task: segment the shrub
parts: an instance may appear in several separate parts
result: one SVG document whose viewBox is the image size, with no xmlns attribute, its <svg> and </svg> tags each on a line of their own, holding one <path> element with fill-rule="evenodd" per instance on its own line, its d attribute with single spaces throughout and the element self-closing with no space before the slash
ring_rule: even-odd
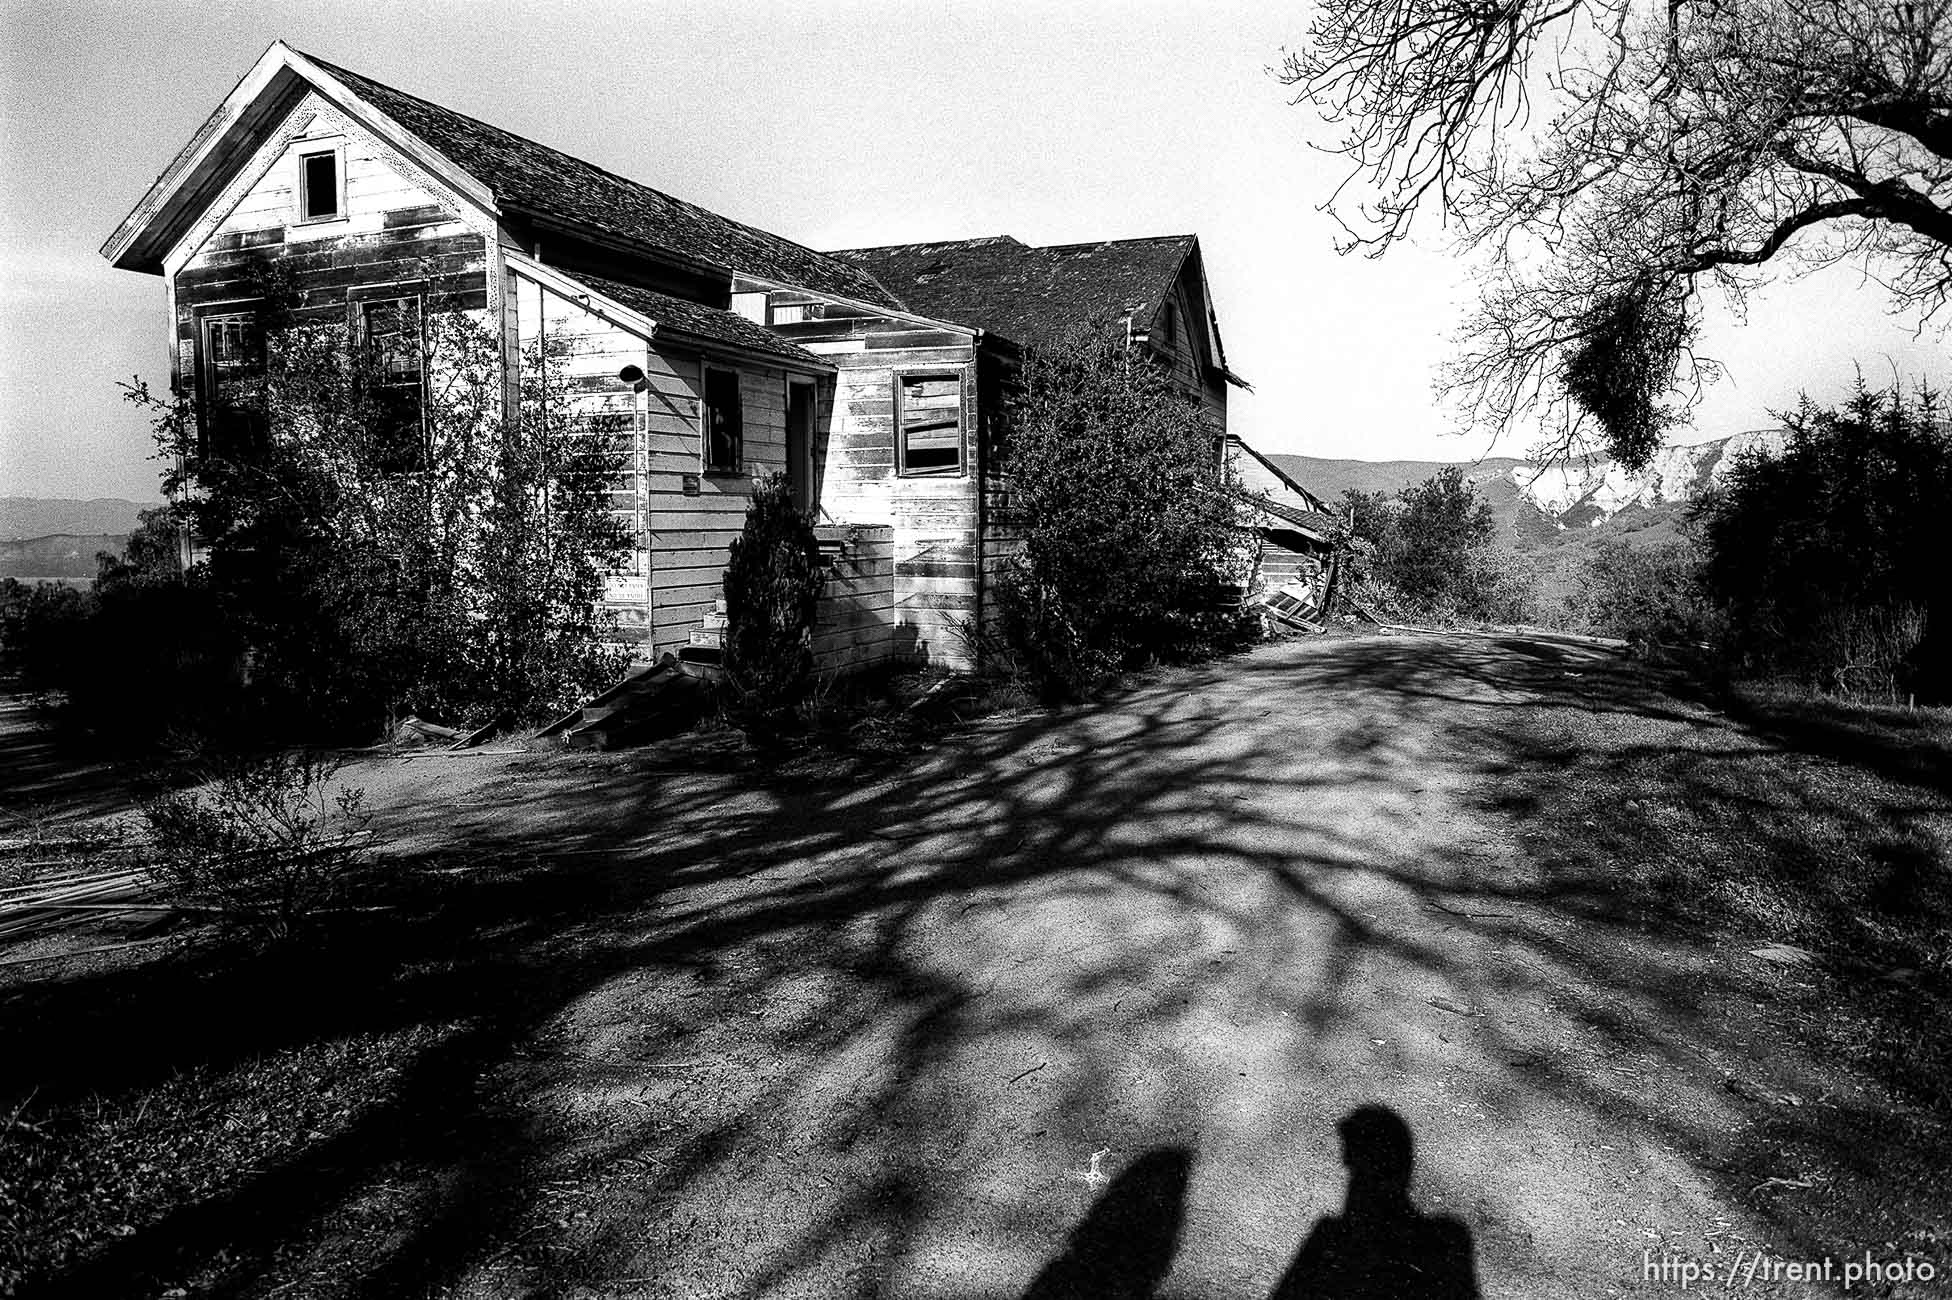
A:
<svg viewBox="0 0 1952 1300">
<path fill-rule="evenodd" d="M 1952 697 L 1952 572 L 1943 559 L 1952 549 L 1952 437 L 1933 393 L 1871 392 L 1861 382 L 1840 408 L 1820 408 L 1806 397 L 1797 411 L 1784 416 L 1788 435 L 1781 455 L 1746 455 L 1696 505 L 1692 517 L 1701 541 L 1703 590 L 1726 629 L 1725 657 L 1730 670 L 1745 675 L 1789 678 L 1823 690 L 1852 689 L 1851 680 L 1870 681 L 1869 690 L 1930 700 Z"/>
<path fill-rule="evenodd" d="M 723 583 L 726 605 L 723 665 L 734 717 L 752 740 L 773 739 L 792 724 L 795 708 L 806 693 L 813 666 L 812 638 L 823 579 L 817 543 L 809 515 L 796 507 L 787 477 L 775 473 L 758 485 L 749 504 L 741 536 L 733 541 Z"/>
<path fill-rule="evenodd" d="M 11 577 L 0 581 L 0 671 L 18 677 L 23 685 L 34 691 L 63 690 L 73 681 L 72 666 L 85 650 L 95 602 L 91 594 L 64 584 L 46 583 L 25 584 Z"/>
<path fill-rule="evenodd" d="M 1917 606 L 1901 606 L 1889 609 L 1842 608 L 1824 611 L 1812 630 L 1813 662 L 1822 665 L 1827 676 L 1816 684 L 1822 690 L 1858 704 L 1895 704 L 1905 702 L 1910 694 L 1911 664 L 1927 633 L 1927 613 Z"/>
<path fill-rule="evenodd" d="M 1241 569 L 1227 474 L 1214 450 L 1214 430 L 1197 405 L 1147 359 L 1131 355 L 1118 337 L 1087 331 L 1026 355 L 1020 394 L 1010 408 L 1004 460 L 1010 496 L 1010 520 L 1021 533 L 1019 562 L 1000 593 L 1003 633 L 1020 663 L 1049 695 L 1072 694 L 1108 673 L 1149 661 L 1194 659 L 1224 649 L 1239 635 L 1242 620 L 1217 609 L 1216 588 Z"/>
<path fill-rule="evenodd" d="M 344 324 L 307 324 L 288 278 L 274 262 L 239 267 L 264 305 L 265 334 L 255 367 L 210 397 L 201 428 L 188 396 L 167 400 L 134 383 L 127 394 L 152 413 L 168 493 L 204 548 L 196 575 L 251 652 L 250 692 L 261 732 L 320 739 L 367 738 L 403 712 L 474 722 L 505 715 L 528 722 L 561 710 L 614 677 L 628 653 L 617 650 L 602 602 L 606 577 L 629 540 L 610 508 L 615 475 L 630 453 L 629 416 L 591 412 L 577 399 L 561 341 L 524 350 L 514 403 L 504 401 L 508 368 L 498 336 L 457 303 L 429 302 L 400 337 L 417 338 L 421 387 L 388 382 L 399 357 L 350 340 Z"/>
<path fill-rule="evenodd" d="M 1708 612 L 1702 602 L 1698 560 L 1692 548 L 1682 543 L 1637 550 L 1616 539 L 1603 539 L 1584 563 L 1577 609 L 1585 625 L 1598 634 L 1627 640 L 1638 653 L 1660 653 L 1696 643 L 1706 635 Z"/>
<path fill-rule="evenodd" d="M 337 899 L 348 874 L 361 860 L 360 844 L 370 819 L 363 811 L 363 789 L 351 788 L 329 793 L 330 781 L 340 764 L 309 755 L 282 754 L 249 758 L 225 758 L 213 764 L 213 779 L 203 791 L 171 792 L 142 804 L 153 845 L 152 873 L 187 899 L 220 908 L 230 923 L 273 939 L 287 939 L 304 928 L 313 912 Z"/>
<path fill-rule="evenodd" d="M 1347 595 L 1385 620 L 1451 624 L 1457 622 L 1521 623 L 1539 621 L 1539 579 L 1534 564 L 1511 550 L 1493 545 L 1494 522 L 1491 510 L 1459 468 L 1451 465 L 1425 481 L 1402 489 L 1395 496 L 1346 490 L 1339 504 L 1336 542 Z"/>
</svg>

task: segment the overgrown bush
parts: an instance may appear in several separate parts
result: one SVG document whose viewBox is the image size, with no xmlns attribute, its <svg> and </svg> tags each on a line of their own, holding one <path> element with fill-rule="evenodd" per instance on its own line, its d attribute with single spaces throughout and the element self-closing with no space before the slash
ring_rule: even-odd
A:
<svg viewBox="0 0 1952 1300">
<path fill-rule="evenodd" d="M 370 737 L 403 712 L 471 724 L 504 715 L 530 721 L 558 711 L 614 677 L 624 660 L 601 605 L 605 579 L 629 540 L 610 509 L 610 488 L 629 446 L 628 417 L 596 416 L 575 405 L 561 345 L 525 351 L 513 410 L 504 402 L 506 367 L 498 336 L 459 305 L 430 301 L 351 340 L 342 311 L 318 312 L 273 261 L 249 266 L 264 328 L 248 363 L 197 406 L 188 393 L 162 398 L 138 383 L 127 390 L 154 418 L 167 492 L 200 544 L 199 582 L 250 654 L 249 703 L 264 734 L 323 739 Z"/>
<path fill-rule="evenodd" d="M 1513 551 L 1493 544 L 1494 522 L 1491 509 L 1457 467 L 1451 465 L 1425 481 L 1402 489 L 1394 496 L 1347 490 L 1339 502 L 1337 545 L 1346 594 L 1377 616 L 1390 620 L 1446 625 L 1458 622 L 1515 623 L 1539 621 L 1538 575 L 1531 561 Z"/>
<path fill-rule="evenodd" d="M 776 473 L 758 484 L 750 501 L 741 536 L 733 541 L 723 581 L 727 622 L 723 640 L 723 666 L 732 715 L 753 741 L 771 741 L 792 725 L 797 705 L 806 694 L 813 667 L 812 639 L 823 578 L 817 542 L 809 515 L 795 506 L 790 481 Z"/>
<path fill-rule="evenodd" d="M 316 912 L 338 900 L 349 873 L 359 865 L 369 817 L 363 810 L 363 789 L 329 790 L 338 763 L 302 753 L 219 759 L 204 790 L 166 793 L 141 805 L 153 843 L 152 873 L 185 899 L 220 909 L 228 923 L 270 939 L 286 939 L 303 930 Z"/>
<path fill-rule="evenodd" d="M 113 745 L 140 748 L 178 732 L 225 738 L 242 725 L 238 709 L 245 668 L 244 645 L 201 573 L 183 574 L 177 562 L 177 529 L 168 508 L 147 509 L 121 555 L 99 554 L 99 574 L 88 591 L 50 585 L 35 589 L 11 582 L 0 585 L 0 659 L 30 690 L 62 694 L 66 718 Z"/>
<path fill-rule="evenodd" d="M 1004 460 L 1010 496 L 1009 520 L 1022 535 L 1020 560 L 1000 591 L 1003 633 L 1021 667 L 1050 695 L 1073 694 L 1104 675 L 1147 661 L 1196 659 L 1226 648 L 1241 634 L 1242 622 L 1216 602 L 1217 588 L 1241 569 L 1226 470 L 1215 453 L 1213 429 L 1199 408 L 1150 359 L 1132 355 L 1114 335 L 1087 331 L 1026 355 L 1020 393 L 1011 406 Z"/>
<path fill-rule="evenodd" d="M 1794 680 L 1809 688 L 1883 699 L 1943 700 L 1952 696 L 1952 539 L 1952 433 L 1933 393 L 1872 392 L 1860 382 L 1840 408 L 1821 408 L 1806 397 L 1797 411 L 1784 416 L 1788 434 L 1782 454 L 1744 456 L 1696 506 L 1692 517 L 1701 541 L 1703 587 L 1724 628 L 1723 657 L 1733 675 Z"/>
<path fill-rule="evenodd" d="M 1823 612 L 1811 632 L 1812 661 L 1823 666 L 1828 675 L 1817 685 L 1826 692 L 1857 703 L 1890 704 L 1906 702 L 1917 684 L 1914 661 L 1927 633 L 1928 617 L 1924 609 L 1909 604 L 1895 607 L 1870 609 L 1846 607 Z"/>
<path fill-rule="evenodd" d="M 1707 637 L 1710 615 L 1702 600 L 1698 557 L 1686 543 L 1635 549 L 1616 539 L 1603 539 L 1584 563 L 1576 610 L 1584 626 L 1597 634 L 1626 640 L 1638 653 L 1662 654 L 1691 646 Z"/>
<path fill-rule="evenodd" d="M 95 603 L 91 593 L 61 583 L 24 583 L 14 578 L 0 579 L 0 672 L 16 677 L 25 688 L 38 692 L 65 688 L 71 679 L 70 667 L 85 649 Z"/>
</svg>

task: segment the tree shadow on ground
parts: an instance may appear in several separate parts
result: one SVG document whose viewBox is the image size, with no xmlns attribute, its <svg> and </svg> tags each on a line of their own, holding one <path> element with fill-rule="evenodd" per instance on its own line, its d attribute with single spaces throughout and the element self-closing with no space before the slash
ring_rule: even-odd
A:
<svg viewBox="0 0 1952 1300">
<path fill-rule="evenodd" d="M 1220 1124 L 1251 1065 L 1338 1113 L 1337 1090 L 1432 1075 L 1466 1033 L 1473 1070 L 1458 1078 L 1486 1127 L 1448 1131 L 1424 1184 L 1466 1204 L 1482 1250 L 1508 1273 L 1529 1264 L 1525 1170 L 1499 1150 L 1499 1129 L 1544 1107 L 1734 1169 L 1724 1058 L 1704 1055 L 1756 988 L 1701 957 L 1698 935 L 1673 933 L 1657 887 L 1623 873 L 1648 834 L 1572 725 L 1648 731 L 1607 737 L 1648 784 L 1710 791 L 1699 835 L 1728 837 L 1779 809 L 1782 793 L 1708 781 L 1766 742 L 1592 651 L 1516 656 L 1481 643 L 1420 639 L 1313 645 L 1170 674 L 1090 709 L 988 723 L 912 761 L 739 776 L 698 768 L 676 749 L 589 760 L 540 756 L 456 793 L 431 775 L 391 803 L 389 838 L 439 847 L 392 863 L 387 912 L 335 930 L 299 954 L 195 954 L 97 976 L 15 985 L 0 1003 L 0 1103 L 132 1114 L 177 1078 L 252 1079 L 351 1043 L 350 1062 L 306 1089 L 364 1091 L 367 1100 L 208 1182 L 180 1187 L 114 1239 L 27 1255 L 27 1278 L 58 1295 L 122 1294 L 196 1281 L 219 1296 L 301 1285 L 308 1295 L 384 1295 L 452 1287 L 544 1296 L 645 1278 L 753 1297 L 842 1277 L 853 1295 L 900 1295 L 915 1261 L 978 1248 L 1017 1294 L 1061 1216 L 1049 1164 L 1116 1124 L 1128 1149 L 1185 1150 L 1199 1124 Z M 1810 790 L 1807 816 L 1844 829 L 1908 815 L 1888 791 L 1871 802 Z M 1804 1061 L 1749 1061 L 1787 1090 L 1820 1073 Z M 949 1244 L 946 1208 L 973 1198 L 983 1213 Z M 1189 1046 L 1227 1033 L 1229 1069 L 1210 1068 Z M 1164 1223 L 1173 1197 L 1147 1194 L 1139 1220 Z M 1132 1258 L 1144 1277 L 1173 1260 L 1170 1247 Z M 1156 1190 L 1174 1181 L 1164 1155 L 1140 1180 Z M 1483 826 L 1425 816 L 1437 806 L 1466 808 Z M 1933 863 L 1911 860 L 1913 900 Z M 1202 1178 L 1225 1169 L 1203 1142 Z"/>
</svg>

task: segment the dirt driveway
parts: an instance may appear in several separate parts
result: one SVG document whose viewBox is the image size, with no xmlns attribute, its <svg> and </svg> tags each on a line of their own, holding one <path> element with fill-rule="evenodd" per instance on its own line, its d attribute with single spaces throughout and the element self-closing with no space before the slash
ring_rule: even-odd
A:
<svg viewBox="0 0 1952 1300">
<path fill-rule="evenodd" d="M 754 776 L 700 770 L 684 752 L 389 761 L 360 770 L 402 850 L 461 845 L 530 862 L 502 892 L 501 921 L 420 972 L 468 1029 L 435 1051 L 391 1119 L 398 1149 L 349 1171 L 347 1147 L 316 1159 L 302 1207 L 269 1213 L 260 1283 L 281 1293 L 898 1297 L 1473 1295 L 1543 1297 L 1680 1294 L 1683 1264 L 1750 1269 L 1748 1286 L 1689 1286 L 1689 1294 L 1836 1295 L 1841 1288 L 1755 1278 L 1754 1249 L 1782 1259 L 1943 1257 L 1950 1215 L 1920 1147 L 1909 1200 L 1873 1191 L 1897 1172 L 1837 1154 L 1852 1132 L 1903 1133 L 1904 1103 L 1824 1061 L 1799 1027 L 1811 977 L 1618 905 L 1599 876 L 1567 877 L 1560 856 L 1603 851 L 1616 809 L 1579 812 L 1579 757 L 1548 745 L 1547 715 L 1630 722 L 1663 746 L 1758 744 L 1707 710 L 1656 693 L 1606 651 L 1566 641 L 1380 637 L 1268 648 L 1208 669 L 1169 673 L 1108 705 L 1059 717 L 994 721 L 897 770 Z M 1942 1295 L 1941 1282 L 1851 1293 Z M 1358 1186 L 1346 1209 L 1345 1122 Z M 1413 1207 L 1390 1195 L 1411 1161 Z"/>
</svg>

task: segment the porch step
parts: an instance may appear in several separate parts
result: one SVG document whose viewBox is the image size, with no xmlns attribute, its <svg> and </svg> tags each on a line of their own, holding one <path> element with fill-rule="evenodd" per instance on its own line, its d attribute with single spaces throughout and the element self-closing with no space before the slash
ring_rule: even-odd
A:
<svg viewBox="0 0 1952 1300">
<path fill-rule="evenodd" d="M 668 653 L 655 664 L 637 664 L 622 680 L 541 732 L 538 736 L 560 735 L 569 747 L 605 749 L 684 729 L 710 709 L 711 690 L 708 683 Z"/>
</svg>

